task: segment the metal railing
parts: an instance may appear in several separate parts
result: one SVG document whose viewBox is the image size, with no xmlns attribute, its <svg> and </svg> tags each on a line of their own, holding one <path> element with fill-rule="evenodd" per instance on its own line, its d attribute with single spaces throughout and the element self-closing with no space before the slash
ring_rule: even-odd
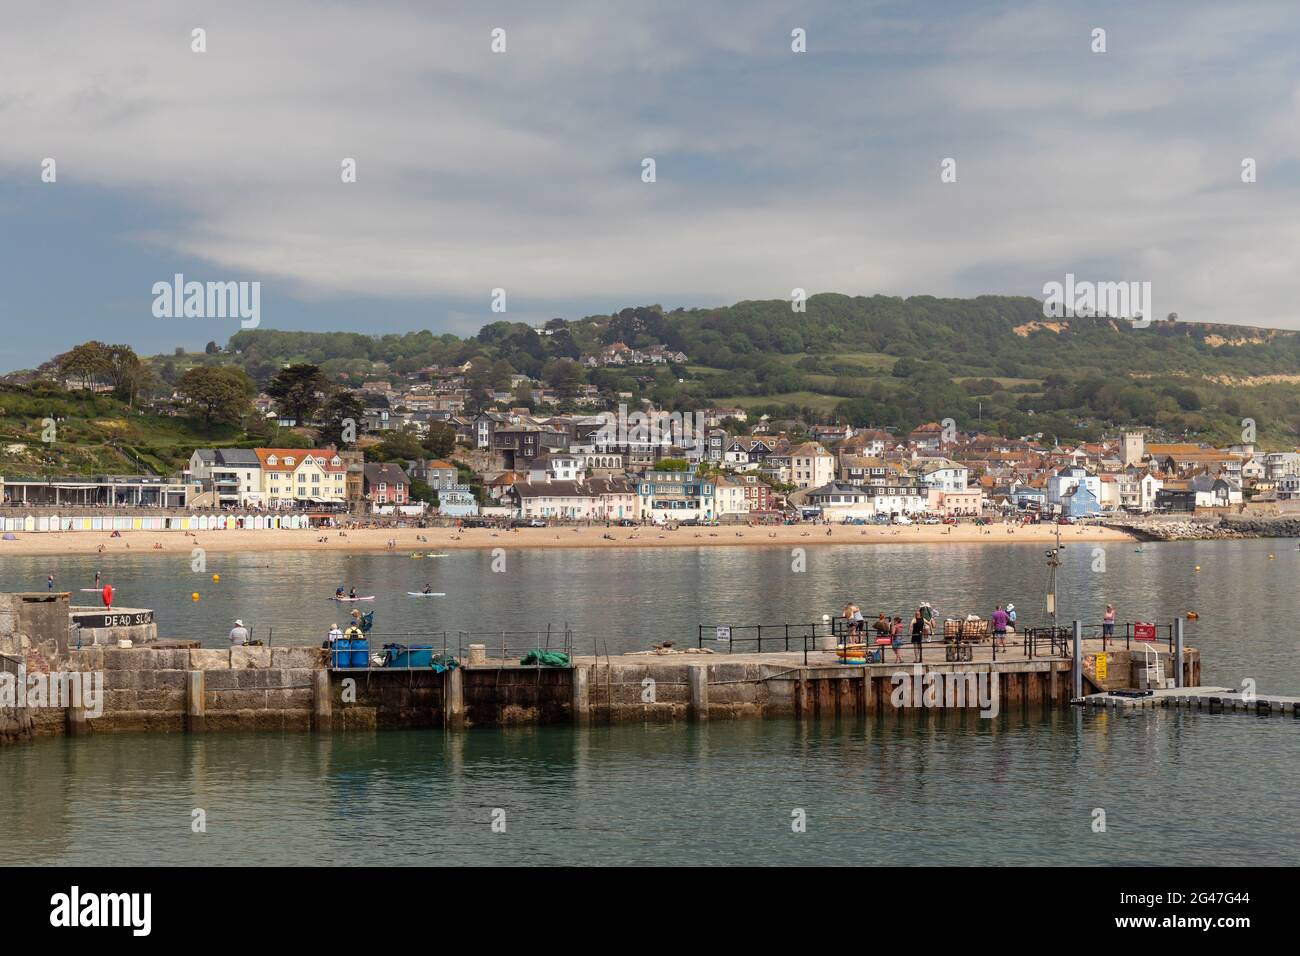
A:
<svg viewBox="0 0 1300 956">
<path fill-rule="evenodd" d="M 829 622 L 819 622 L 804 624 L 705 625 L 699 623 L 697 633 L 697 647 L 706 648 L 706 634 L 711 634 L 712 647 L 725 642 L 728 654 L 736 652 L 737 645 L 742 646 L 742 652 L 762 653 L 765 649 L 770 652 L 778 651 L 802 650 L 806 665 L 809 649 L 816 649 L 817 639 L 831 636 L 841 636 L 843 632 L 836 632 L 834 618 Z"/>
<path fill-rule="evenodd" d="M 1163 643 L 1169 652 L 1173 652 L 1175 648 L 1175 625 L 1171 623 L 1163 624 L 1152 622 L 1115 622 L 1107 633 L 1107 624 L 1081 624 L 1081 631 L 1084 640 L 1102 640 L 1103 652 L 1122 645 L 1125 650 L 1131 650 L 1135 643 L 1140 647 Z M 1139 638 L 1139 629 L 1152 636 Z"/>
<path fill-rule="evenodd" d="M 987 643 L 992 661 L 1009 658 L 1015 649 L 1028 659 L 1040 658 L 1063 659 L 1070 657 L 1071 629 L 1058 627 L 1029 627 L 1022 624 L 1008 631 L 1003 642 L 998 641 L 987 620 L 934 621 L 935 630 L 920 642 L 912 641 L 911 621 L 904 621 L 897 648 L 893 647 L 893 641 L 875 630 L 876 620 L 863 620 L 856 634 L 852 633 L 848 619 L 838 617 L 831 620 L 831 631 L 837 639 L 837 645 L 854 642 L 863 644 L 866 660 L 870 663 L 888 663 L 887 654 L 894 653 L 893 663 L 922 663 L 938 658 L 940 651 L 944 662 L 972 661 L 974 647 Z"/>
<path fill-rule="evenodd" d="M 554 652 L 563 653 L 568 660 L 573 660 L 576 635 L 566 622 L 562 628 L 555 628 L 549 625 L 544 629 L 511 631 L 507 630 L 489 631 L 458 632 L 457 659 L 463 662 L 467 661 L 470 644 L 483 644 L 486 659 L 497 661 L 515 661 L 518 665 L 531 651 Z"/>
</svg>

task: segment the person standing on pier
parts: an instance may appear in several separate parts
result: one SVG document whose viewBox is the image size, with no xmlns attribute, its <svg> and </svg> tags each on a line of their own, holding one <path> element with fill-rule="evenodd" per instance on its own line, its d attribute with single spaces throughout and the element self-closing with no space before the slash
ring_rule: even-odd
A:
<svg viewBox="0 0 1300 956">
<path fill-rule="evenodd" d="M 1009 620 L 1007 612 L 1003 609 L 1002 605 L 998 604 L 996 609 L 991 616 L 991 620 L 993 631 L 993 638 L 995 648 L 999 647 L 1005 650 L 1006 646 L 1007 625 Z"/>
<path fill-rule="evenodd" d="M 1103 638 L 1112 638 L 1114 635 L 1115 610 L 1113 604 L 1107 603 L 1103 616 Z"/>
<path fill-rule="evenodd" d="M 922 609 L 918 608 L 911 623 L 911 641 L 914 652 L 914 663 L 921 663 L 923 650 L 922 643 L 926 628 L 926 623 Z"/>
<path fill-rule="evenodd" d="M 229 638 L 232 646 L 241 646 L 247 643 L 250 638 L 250 632 L 244 625 L 241 619 L 236 619 L 234 623 L 235 627 L 229 632 Z"/>
<path fill-rule="evenodd" d="M 900 651 L 902 642 L 903 624 L 901 616 L 895 615 L 890 626 L 889 632 L 891 647 L 894 653 L 896 663 L 903 663 Z"/>
</svg>

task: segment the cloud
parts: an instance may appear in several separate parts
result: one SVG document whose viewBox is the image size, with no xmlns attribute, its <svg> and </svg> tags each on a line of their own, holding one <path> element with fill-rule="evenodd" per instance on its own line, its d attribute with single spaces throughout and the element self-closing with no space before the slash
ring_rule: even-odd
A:
<svg viewBox="0 0 1300 956">
<path fill-rule="evenodd" d="M 1063 276 L 1153 280 L 1159 302 L 1185 319 L 1297 326 L 1292 264 L 1300 253 L 1300 235 L 1279 211 L 1295 203 L 1300 85 L 1291 70 L 1298 24 L 1280 4 L 1094 4 L 1085 11 L 1014 3 L 939 4 L 729 3 L 437 5 L 235 1 L 216 6 L 148 3 L 25 5 L 9 13 L 0 44 L 0 175 L 31 177 L 41 156 L 57 157 L 61 180 L 164 215 L 122 225 L 120 237 L 166 276 L 176 255 L 198 258 L 214 277 L 255 279 L 305 303 L 336 298 L 483 301 L 496 286 L 552 315 L 591 301 L 686 303 L 787 296 L 793 287 L 858 294 L 1040 293 L 1043 282 Z M 1241 184 L 1240 159 L 1258 158 L 1261 182 Z M 1108 28 L 1108 53 L 1088 50 L 1093 26 Z M 807 29 L 809 53 L 790 53 L 790 29 Z M 957 158 L 958 183 L 940 183 L 939 161 Z M 508 53 L 490 53 L 489 30 L 507 29 Z M 358 160 L 358 183 L 339 182 L 342 158 Z M 207 29 L 208 53 L 189 52 L 192 28 Z M 656 158 L 658 182 L 640 182 L 642 157 Z M 1090 264 L 1119 274 L 1083 275 Z"/>
</svg>

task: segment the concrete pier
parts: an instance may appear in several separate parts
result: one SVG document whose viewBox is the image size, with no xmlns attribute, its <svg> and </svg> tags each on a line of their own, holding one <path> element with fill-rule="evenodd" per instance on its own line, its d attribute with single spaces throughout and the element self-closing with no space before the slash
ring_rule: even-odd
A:
<svg viewBox="0 0 1300 956">
<path fill-rule="evenodd" d="M 83 722 L 61 710 L 35 714 L 35 734 L 129 731 L 311 730 L 329 732 L 383 728 L 461 729 L 482 726 L 601 723 L 783 717 L 803 719 L 873 718 L 920 710 L 1008 710 L 1062 707 L 1084 698 L 1089 706 L 1147 706 L 1105 696 L 1105 705 L 1071 693 L 1074 674 L 1071 656 L 1032 657 L 976 644 L 969 661 L 946 661 L 943 644 L 926 644 L 926 663 L 916 667 L 907 648 L 902 662 L 845 665 L 830 651 L 712 654 L 698 648 L 687 652 L 576 657 L 570 667 L 538 667 L 494 659 L 449 670 L 384 668 L 332 671 L 325 650 L 312 647 L 247 647 L 223 649 L 160 645 L 128 648 L 84 646 L 50 662 L 54 669 L 104 672 L 104 713 Z M 1173 656 L 1165 646 L 1128 649 L 1084 640 L 1076 670 L 1087 695 L 1133 686 L 1158 653 L 1166 676 L 1173 673 Z M 1184 650 L 1183 679 L 1206 708 L 1241 709 L 1230 689 L 1200 688 L 1200 657 L 1193 647 Z M 1269 712 L 1290 713 L 1287 700 L 1267 698 Z"/>
</svg>

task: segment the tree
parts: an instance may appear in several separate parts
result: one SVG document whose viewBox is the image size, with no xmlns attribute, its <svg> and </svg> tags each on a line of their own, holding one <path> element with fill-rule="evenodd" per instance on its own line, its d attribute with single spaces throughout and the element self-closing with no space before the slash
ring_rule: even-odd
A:
<svg viewBox="0 0 1300 956">
<path fill-rule="evenodd" d="M 427 433 L 422 442 L 422 446 L 429 455 L 434 458 L 444 458 L 450 455 L 454 448 L 456 435 L 454 427 L 442 422 L 431 422 Z"/>
<path fill-rule="evenodd" d="M 252 383 L 241 369 L 233 367 L 211 367 L 197 366 L 188 370 L 177 384 L 177 390 L 201 409 L 201 416 L 206 425 L 216 421 L 238 422 L 249 410 L 249 399 L 253 392 Z"/>
<path fill-rule="evenodd" d="M 419 479 L 412 479 L 410 485 L 410 490 L 409 495 L 412 500 L 420 501 L 428 503 L 431 508 L 436 509 L 439 503 L 438 496 L 427 483 Z"/>
<path fill-rule="evenodd" d="M 133 405 L 138 394 L 156 386 L 157 378 L 150 367 L 139 358 L 131 347 L 122 344 L 104 347 L 108 366 L 107 375 L 113 386 L 115 395 Z"/>
<path fill-rule="evenodd" d="M 542 378 L 564 397 L 568 398 L 577 395 L 578 387 L 582 384 L 583 376 L 582 370 L 578 363 L 567 359 L 557 359 L 546 363 L 542 370 Z"/>
<path fill-rule="evenodd" d="M 377 461 L 408 461 L 422 458 L 424 453 L 418 438 L 413 432 L 392 430 L 384 433 L 380 444 L 367 447 L 365 451 L 367 459 Z"/>
<path fill-rule="evenodd" d="M 58 373 L 65 381 L 75 381 L 80 383 L 82 388 L 88 389 L 109 377 L 112 363 L 108 347 L 97 341 L 90 341 L 76 346 L 68 352 L 56 357 L 55 362 Z"/>
<path fill-rule="evenodd" d="M 355 441 L 365 411 L 365 405 L 353 390 L 339 389 L 332 394 L 321 410 L 322 425 L 319 431 L 322 443 L 341 446 Z M 348 429 L 347 424 L 350 420 L 352 428 Z M 344 432 L 349 432 L 350 438 Z"/>
<path fill-rule="evenodd" d="M 329 393 L 329 385 L 318 366 L 310 364 L 294 364 L 281 369 L 266 386 L 267 394 L 276 399 L 280 414 L 292 418 L 296 424 L 301 425 L 311 418 L 320 405 L 320 395 Z"/>
</svg>

